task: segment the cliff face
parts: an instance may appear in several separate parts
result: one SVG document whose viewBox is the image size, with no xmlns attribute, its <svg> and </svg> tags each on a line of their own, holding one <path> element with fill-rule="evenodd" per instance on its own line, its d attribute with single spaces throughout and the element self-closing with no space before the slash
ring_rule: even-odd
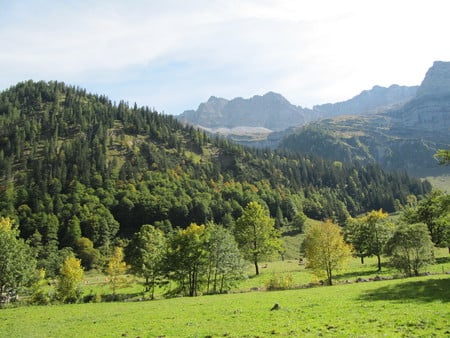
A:
<svg viewBox="0 0 450 338">
<path fill-rule="evenodd" d="M 254 127 L 265 128 L 271 131 L 277 132 L 323 118 L 327 118 L 342 115 L 356 115 L 384 111 L 397 105 L 402 104 L 414 97 L 417 87 L 410 87 L 394 85 L 388 88 L 376 86 L 369 90 L 364 91 L 350 100 L 333 104 L 315 105 L 312 110 L 293 105 L 280 94 L 270 92 L 262 96 L 254 96 L 248 99 L 238 98 L 228 100 L 212 96 L 207 102 L 200 104 L 197 110 L 189 110 L 184 112 L 178 118 L 183 122 L 210 129 L 217 129 L 222 128 L 231 129 L 241 127 Z"/>
<path fill-rule="evenodd" d="M 229 101 L 229 100 L 212 97 L 205 103 L 200 104 L 197 110 L 192 110 L 186 111 L 178 117 L 181 121 L 207 128 L 225 128 L 248 127 L 257 127 L 266 128 L 272 131 L 280 131 L 292 126 L 304 124 L 310 110 L 293 105 L 280 94 L 270 92 L 262 96 L 254 96 L 248 99 L 238 98 Z"/>
<path fill-rule="evenodd" d="M 425 77 L 422 83 L 418 89 L 416 97 L 400 108 L 389 112 L 389 116 L 392 117 L 392 123 L 399 134 L 407 136 L 408 134 L 415 135 L 420 135 L 424 137 L 428 137 L 436 141 L 446 143 L 450 142 L 449 136 L 450 134 L 450 62 L 436 61 L 433 65 L 427 72 Z"/>
<path fill-rule="evenodd" d="M 450 62 L 435 61 L 433 65 L 427 72 L 424 79 L 417 92 L 417 97 L 436 96 L 450 96 Z"/>
<path fill-rule="evenodd" d="M 379 112 L 391 108 L 396 105 L 404 103 L 416 96 L 417 86 L 410 87 L 406 86 L 393 85 L 387 88 L 385 87 L 375 86 L 370 90 L 366 90 L 349 100 L 332 104 L 327 104 L 314 106 L 313 110 L 320 112 L 323 117 L 331 117 L 341 115 L 356 115 L 366 113 L 370 113 Z"/>
</svg>

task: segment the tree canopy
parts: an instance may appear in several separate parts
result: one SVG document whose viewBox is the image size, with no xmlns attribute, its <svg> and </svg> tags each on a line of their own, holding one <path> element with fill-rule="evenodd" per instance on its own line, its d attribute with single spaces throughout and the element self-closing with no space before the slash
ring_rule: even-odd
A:
<svg viewBox="0 0 450 338">
<path fill-rule="evenodd" d="M 324 222 L 315 224 L 307 227 L 304 240 L 302 246 L 307 262 L 306 267 L 311 269 L 318 277 L 326 276 L 328 285 L 332 285 L 332 278 L 335 271 L 341 269 L 345 263 L 351 256 L 352 248 L 344 240 L 341 227 L 333 223 L 329 219 Z"/>
<path fill-rule="evenodd" d="M 269 258 L 275 253 L 281 251 L 280 232 L 274 227 L 275 223 L 275 220 L 271 218 L 266 210 L 261 205 L 256 202 L 250 202 L 244 209 L 242 215 L 237 219 L 234 231 L 234 234 L 239 247 L 245 258 L 253 263 L 255 267 L 255 272 L 257 276 L 259 273 L 259 264 L 262 259 Z"/>
<path fill-rule="evenodd" d="M 434 261 L 433 254 L 433 242 L 431 241 L 431 237 L 426 225 L 422 223 L 411 224 L 400 223 L 386 245 L 386 252 L 391 257 L 390 264 L 406 274 L 408 276 L 418 276 L 421 269 Z"/>
<path fill-rule="evenodd" d="M 19 288 L 26 285 L 32 279 L 36 265 L 36 261 L 31 249 L 23 240 L 18 237 L 19 233 L 12 219 L 0 217 L 0 302 L 2 302 L 5 294 L 10 293 L 17 293 Z"/>
</svg>

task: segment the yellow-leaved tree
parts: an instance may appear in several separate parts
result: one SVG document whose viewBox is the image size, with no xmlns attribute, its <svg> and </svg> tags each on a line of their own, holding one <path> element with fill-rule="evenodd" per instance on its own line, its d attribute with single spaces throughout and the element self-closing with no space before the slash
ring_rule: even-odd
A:
<svg viewBox="0 0 450 338">
<path fill-rule="evenodd" d="M 307 227 L 304 240 L 302 245 L 307 261 L 306 267 L 312 269 L 315 275 L 318 277 L 326 276 L 328 285 L 332 285 L 332 279 L 334 271 L 341 269 L 349 258 L 351 258 L 352 248 L 345 241 L 340 227 L 329 220 L 324 222 L 315 224 L 311 226 Z"/>
<path fill-rule="evenodd" d="M 60 274 L 58 278 L 57 287 L 57 296 L 60 301 L 67 303 L 74 303 L 81 297 L 82 291 L 80 285 L 84 277 L 84 273 L 83 269 L 81 265 L 81 260 L 76 258 L 73 256 L 68 256 L 64 261 L 62 266 L 60 270 Z"/>
<path fill-rule="evenodd" d="M 119 247 L 116 247 L 113 254 L 109 260 L 107 267 L 106 272 L 108 276 L 109 282 L 112 292 L 113 298 L 116 299 L 116 293 L 117 289 L 124 287 L 128 284 L 128 280 L 125 274 L 126 274 L 128 268 L 125 261 L 124 262 L 124 257 L 123 248 Z"/>
</svg>

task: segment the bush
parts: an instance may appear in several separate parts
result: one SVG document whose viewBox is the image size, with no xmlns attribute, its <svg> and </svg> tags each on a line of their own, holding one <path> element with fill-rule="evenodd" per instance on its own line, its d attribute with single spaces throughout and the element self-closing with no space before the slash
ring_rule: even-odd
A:
<svg viewBox="0 0 450 338">
<path fill-rule="evenodd" d="M 277 274 L 279 275 L 274 275 L 265 283 L 266 289 L 271 291 L 276 290 L 283 290 L 292 289 L 293 285 L 293 278 L 291 274 Z"/>
</svg>

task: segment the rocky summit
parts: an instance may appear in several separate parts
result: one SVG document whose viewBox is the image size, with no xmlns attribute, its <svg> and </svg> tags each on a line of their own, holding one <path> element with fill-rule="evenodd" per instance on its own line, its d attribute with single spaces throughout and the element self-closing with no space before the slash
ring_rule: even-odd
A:
<svg viewBox="0 0 450 338">
<path fill-rule="evenodd" d="M 256 95 L 249 99 L 239 98 L 228 100 L 212 96 L 206 103 L 201 103 L 197 110 L 189 110 L 182 113 L 178 118 L 183 122 L 206 128 L 225 128 L 230 129 L 238 127 L 257 127 L 266 128 L 272 131 L 280 131 L 295 125 L 300 125 L 305 123 L 309 110 L 292 104 L 281 95 L 273 92 L 269 92 L 262 96 Z"/>
<path fill-rule="evenodd" d="M 424 79 L 417 92 L 417 97 L 430 96 L 444 96 L 450 95 L 450 62 L 435 61 L 432 67 L 428 70 Z"/>
</svg>

